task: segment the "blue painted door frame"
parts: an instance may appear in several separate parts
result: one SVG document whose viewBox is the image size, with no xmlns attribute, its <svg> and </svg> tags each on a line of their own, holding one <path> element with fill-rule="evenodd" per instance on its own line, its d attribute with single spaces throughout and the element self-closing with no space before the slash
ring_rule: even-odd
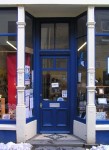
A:
<svg viewBox="0 0 109 150">
<path fill-rule="evenodd" d="M 43 79 L 41 81 L 41 85 L 40 94 L 41 92 L 40 98 L 40 102 L 41 106 L 40 111 L 40 133 L 70 133 L 69 129 L 70 127 L 70 105 L 69 90 L 66 89 L 69 89 L 69 56 L 62 56 L 62 53 L 61 56 L 41 56 L 41 62 L 43 62 L 43 60 L 52 60 L 53 64 L 51 65 L 54 65 L 49 67 L 51 68 L 41 67 L 41 76 L 39 76 Z M 67 62 L 65 66 L 57 66 L 56 60 L 57 61 L 58 59 L 58 63 L 63 61 Z M 62 92 L 63 90 L 67 90 L 67 94 L 64 98 L 60 96 L 62 96 Z M 57 82 L 58 86 L 54 87 L 52 87 L 52 84 L 56 84 L 54 83 Z M 44 97 L 49 97 L 49 99 L 44 99 Z M 43 63 L 41 63 L 41 66 L 43 66 Z M 61 102 L 60 100 L 61 97 Z M 64 88 L 63 86 L 64 84 Z"/>
<path fill-rule="evenodd" d="M 40 132 L 40 98 L 41 80 L 41 65 L 40 60 L 42 56 L 67 56 L 69 60 L 69 64 L 68 68 L 69 72 L 68 71 L 69 75 L 68 81 L 69 83 L 69 98 L 70 104 L 69 108 L 70 112 L 70 116 L 69 121 L 70 119 L 69 132 L 72 133 L 73 133 L 73 121 L 76 115 L 77 101 L 76 94 L 77 96 L 77 55 L 76 48 L 75 31 L 75 24 L 76 22 L 74 18 L 55 18 L 49 19 L 44 18 L 40 19 L 35 19 L 34 22 L 34 103 L 35 101 L 34 108 L 35 106 L 34 113 L 35 114 L 37 121 L 37 130 L 39 134 Z M 60 22 L 60 23 L 64 22 L 69 23 L 69 28 L 70 38 L 69 36 L 70 49 L 66 51 L 58 51 L 56 54 L 53 50 L 52 52 L 48 51 L 41 51 L 40 48 L 40 31 L 41 23 L 47 23 L 49 22 Z"/>
</svg>

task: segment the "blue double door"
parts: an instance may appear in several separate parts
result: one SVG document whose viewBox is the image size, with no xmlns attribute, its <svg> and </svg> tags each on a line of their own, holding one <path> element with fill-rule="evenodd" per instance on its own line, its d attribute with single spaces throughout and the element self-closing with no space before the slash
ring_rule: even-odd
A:
<svg viewBox="0 0 109 150">
<path fill-rule="evenodd" d="M 70 101 L 69 78 L 69 57 L 49 56 L 51 57 L 42 56 L 41 59 L 41 75 L 40 102 L 40 133 L 70 133 Z"/>
</svg>

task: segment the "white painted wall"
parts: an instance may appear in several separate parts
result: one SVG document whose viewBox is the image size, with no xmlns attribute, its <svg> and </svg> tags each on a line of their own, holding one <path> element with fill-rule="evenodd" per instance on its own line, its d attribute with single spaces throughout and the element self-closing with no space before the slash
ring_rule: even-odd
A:
<svg viewBox="0 0 109 150">
<path fill-rule="evenodd" d="M 0 130 L 11 130 L 9 131 L 13 130 L 12 131 L 16 130 L 16 125 L 6 124 L 0 124 Z"/>
<path fill-rule="evenodd" d="M 35 121 L 30 122 L 27 124 L 26 125 L 25 133 L 26 139 L 27 140 L 31 138 L 37 134 L 37 120 L 33 120 Z"/>
<path fill-rule="evenodd" d="M 73 132 L 75 136 L 76 136 L 86 141 L 86 124 L 82 123 L 78 121 L 74 120 L 73 125 L 73 131 L 75 132 Z"/>
</svg>

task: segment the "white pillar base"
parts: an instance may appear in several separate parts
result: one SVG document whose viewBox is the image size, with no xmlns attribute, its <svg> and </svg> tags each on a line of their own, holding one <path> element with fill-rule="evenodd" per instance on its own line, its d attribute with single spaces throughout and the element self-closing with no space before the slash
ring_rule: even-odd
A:
<svg viewBox="0 0 109 150">
<path fill-rule="evenodd" d="M 96 109 L 95 105 L 87 105 L 86 109 L 86 113 L 87 117 L 86 115 L 87 120 L 86 118 L 87 132 L 87 136 L 86 141 L 87 139 L 87 144 L 94 144 L 96 141 L 96 131 L 95 133 L 96 129 L 95 130 L 96 126 L 96 121 L 95 123 L 96 117 Z"/>
<path fill-rule="evenodd" d="M 16 116 L 20 116 L 18 117 L 16 117 L 16 127 L 17 131 L 16 129 L 17 134 L 16 132 L 17 137 L 17 141 L 18 143 L 21 142 L 25 142 L 26 140 L 26 135 L 25 131 L 26 123 L 26 118 L 25 120 L 26 116 L 26 109 L 25 105 L 17 105 L 16 110 Z"/>
</svg>

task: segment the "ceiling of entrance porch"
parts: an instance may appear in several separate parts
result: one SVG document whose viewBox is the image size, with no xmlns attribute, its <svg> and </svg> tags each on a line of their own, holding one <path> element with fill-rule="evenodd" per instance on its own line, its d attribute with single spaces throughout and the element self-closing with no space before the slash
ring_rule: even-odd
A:
<svg viewBox="0 0 109 150">
<path fill-rule="evenodd" d="M 37 5 L 26 5 L 25 7 L 26 11 L 35 17 L 75 17 L 79 15 L 87 10 L 87 6 L 78 5 L 78 6 L 61 4 L 56 5 L 55 3 L 54 5 L 48 4 L 43 5 L 45 4 L 39 4 Z"/>
</svg>

